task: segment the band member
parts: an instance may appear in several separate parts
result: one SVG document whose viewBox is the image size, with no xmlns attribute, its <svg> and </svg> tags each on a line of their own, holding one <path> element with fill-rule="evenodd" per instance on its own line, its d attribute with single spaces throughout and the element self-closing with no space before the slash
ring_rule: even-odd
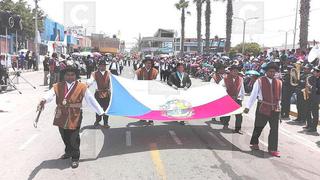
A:
<svg viewBox="0 0 320 180">
<path fill-rule="evenodd" d="M 254 129 L 250 144 L 253 150 L 259 150 L 259 138 L 264 128 L 269 121 L 270 129 L 268 140 L 268 149 L 269 153 L 273 156 L 280 157 L 280 154 L 278 150 L 278 132 L 279 122 L 280 106 L 281 94 L 282 82 L 275 78 L 275 74 L 279 69 L 279 67 L 273 63 L 269 63 L 266 67 L 266 75 L 258 79 L 254 85 L 253 90 L 250 97 L 245 110 L 244 109 L 244 113 L 248 113 L 250 108 L 252 107 L 256 99 L 258 99 L 257 109 L 256 109 Z"/>
<path fill-rule="evenodd" d="M 176 89 L 181 88 L 182 88 L 186 90 L 192 85 L 191 80 L 188 74 L 186 72 L 185 74 L 184 65 L 182 63 L 178 63 L 177 66 L 177 71 L 171 74 L 167 83 L 170 87 L 171 86 Z M 180 121 L 181 126 L 182 125 L 185 125 L 185 123 L 184 121 Z"/>
<path fill-rule="evenodd" d="M 211 81 L 212 82 L 218 84 L 222 81 L 220 80 L 223 80 L 225 72 L 225 68 L 223 64 L 217 64 L 215 67 L 216 71 L 213 75 Z"/>
<path fill-rule="evenodd" d="M 284 120 L 290 120 L 289 113 L 290 113 L 291 99 L 292 96 L 294 92 L 295 88 L 296 87 L 292 86 L 290 79 L 291 79 L 291 74 L 290 72 L 292 68 L 295 68 L 292 66 L 288 66 L 288 70 L 285 75 L 283 79 L 282 97 L 281 104 L 281 118 Z"/>
<path fill-rule="evenodd" d="M 133 79 L 140 80 L 154 80 L 156 79 L 158 74 L 158 70 L 154 68 L 153 67 L 153 59 L 150 58 L 146 58 L 144 61 L 144 67 L 139 68 L 136 72 L 135 74 L 135 78 Z M 150 121 L 146 124 L 150 125 L 153 125 L 153 121 Z M 145 120 L 141 120 L 141 122 L 146 123 L 146 121 Z"/>
<path fill-rule="evenodd" d="M 308 110 L 307 106 L 308 106 L 307 98 L 305 93 L 309 93 L 304 91 L 307 85 L 307 79 L 310 75 L 311 69 L 312 71 L 312 66 L 307 64 L 307 65 L 303 67 L 303 73 L 301 73 L 300 80 L 297 87 L 296 87 L 297 103 L 296 102 L 298 118 L 294 120 L 294 122 L 302 124 L 305 124 L 308 117 Z"/>
<path fill-rule="evenodd" d="M 97 101 L 103 109 L 105 111 L 106 111 L 109 105 L 110 99 L 110 72 L 106 70 L 106 65 L 107 65 L 106 61 L 102 60 L 99 63 L 98 70 L 92 73 L 91 77 L 87 84 L 89 86 L 93 85 L 95 89 L 95 93 L 94 95 Z M 108 120 L 109 116 L 105 114 L 101 116 L 98 114 L 96 114 L 96 120 L 94 124 L 95 126 L 99 126 L 100 121 L 103 119 L 104 123 L 103 127 L 106 128 L 111 128 L 108 124 Z"/>
<path fill-rule="evenodd" d="M 64 71 L 64 81 L 53 85 L 53 88 L 49 90 L 41 101 L 39 105 L 42 110 L 46 103 L 51 102 L 55 97 L 57 106 L 56 109 L 53 125 L 58 126 L 62 138 L 65 145 L 65 154 L 61 156 L 61 159 L 67 159 L 71 158 L 71 168 L 77 168 L 79 164 L 80 152 L 80 140 L 79 131 L 81 126 L 82 118 L 82 102 L 84 98 L 87 104 L 99 115 L 105 114 L 103 110 L 87 88 L 87 85 L 76 81 L 78 71 L 76 68 L 68 66 Z"/>
<path fill-rule="evenodd" d="M 317 132 L 317 127 L 319 119 L 319 112 L 320 92 L 320 68 L 319 66 L 314 68 L 313 75 L 308 78 L 308 84 L 307 86 L 311 94 L 310 93 L 310 97 L 308 100 L 308 115 L 310 115 L 307 119 L 307 126 L 303 128 L 307 130 L 307 132 Z"/>
<path fill-rule="evenodd" d="M 220 85 L 221 85 L 226 88 L 226 90 L 229 96 L 231 96 L 234 100 L 236 102 L 241 106 L 242 105 L 242 101 L 244 98 L 245 93 L 244 86 L 243 78 L 239 75 L 239 67 L 236 65 L 232 65 L 229 69 L 229 74 L 225 76 L 223 80 L 221 80 Z M 242 118 L 243 120 L 242 114 L 237 114 L 236 117 L 235 126 L 235 130 L 232 132 L 242 134 L 241 130 Z M 222 117 L 220 118 L 223 125 L 224 125 L 223 129 L 228 129 L 230 118 L 230 116 L 225 116 L 227 117 Z"/>
<path fill-rule="evenodd" d="M 109 71 L 114 75 L 118 76 L 120 72 L 120 66 L 116 59 L 114 58 L 111 63 L 109 67 Z"/>
</svg>

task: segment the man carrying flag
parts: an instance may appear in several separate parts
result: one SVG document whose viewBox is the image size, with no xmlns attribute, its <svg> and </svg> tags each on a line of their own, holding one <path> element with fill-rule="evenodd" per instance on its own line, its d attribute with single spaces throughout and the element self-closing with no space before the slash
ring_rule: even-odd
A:
<svg viewBox="0 0 320 180">
<path fill-rule="evenodd" d="M 244 98 L 245 93 L 244 86 L 243 78 L 239 75 L 239 68 L 237 65 L 233 65 L 229 68 L 230 72 L 230 73 L 226 75 L 223 79 L 219 84 L 226 88 L 228 95 L 232 97 L 232 99 L 236 102 L 241 106 L 242 105 L 242 101 Z M 242 114 L 237 114 L 236 117 L 235 126 L 235 130 L 232 132 L 242 134 L 241 130 L 242 118 L 243 120 Z M 225 116 L 227 117 L 221 117 L 220 119 L 223 125 L 224 125 L 223 129 L 228 129 L 229 122 L 230 120 L 230 116 Z"/>
<path fill-rule="evenodd" d="M 250 97 L 245 110 L 244 109 L 244 113 L 248 113 L 254 102 L 258 99 L 254 128 L 250 144 L 252 149 L 257 150 L 259 149 L 258 142 L 259 144 L 259 138 L 264 128 L 269 121 L 270 129 L 268 140 L 268 150 L 271 155 L 276 157 L 280 157 L 280 153 L 278 151 L 278 134 L 280 110 L 281 92 L 282 86 L 282 82 L 274 77 L 279 68 L 276 64 L 270 63 L 265 67 L 266 72 L 266 76 L 262 77 L 256 81 L 253 87 L 253 90 Z"/>
<path fill-rule="evenodd" d="M 67 159 L 71 158 L 71 168 L 77 168 L 79 164 L 80 152 L 80 140 L 79 131 L 81 126 L 82 118 L 82 102 L 84 98 L 86 102 L 97 114 L 101 115 L 105 114 L 103 110 L 87 88 L 87 85 L 76 80 L 78 69 L 69 65 L 63 72 L 64 76 L 64 81 L 53 85 L 53 86 L 45 95 L 41 101 L 39 106 L 42 110 L 47 102 L 48 103 L 55 99 L 57 105 L 53 125 L 58 126 L 62 138 L 65 145 L 65 154 L 59 159 Z"/>
<path fill-rule="evenodd" d="M 98 70 L 92 73 L 91 77 L 88 81 L 87 84 L 89 88 L 92 84 L 94 86 L 95 90 L 95 95 L 94 95 L 97 101 L 103 109 L 105 111 L 106 111 L 109 105 L 111 92 L 110 89 L 110 72 L 106 70 L 106 65 L 107 65 L 106 61 L 100 59 L 99 63 Z M 102 119 L 103 118 L 104 123 L 103 127 L 106 128 L 111 128 L 108 124 L 108 120 L 109 116 L 105 114 L 102 117 L 98 114 L 96 114 L 96 120 L 94 124 L 97 127 Z"/>
<path fill-rule="evenodd" d="M 149 57 L 148 57 L 144 59 L 143 64 L 144 62 L 144 67 L 139 68 L 136 72 L 134 80 L 155 80 L 157 78 L 158 74 L 158 70 L 154 68 L 153 67 L 153 59 L 152 59 Z M 153 125 L 153 121 L 149 121 L 148 123 L 149 125 Z M 141 122 L 146 123 L 146 121 L 144 120 L 140 120 Z"/>
</svg>

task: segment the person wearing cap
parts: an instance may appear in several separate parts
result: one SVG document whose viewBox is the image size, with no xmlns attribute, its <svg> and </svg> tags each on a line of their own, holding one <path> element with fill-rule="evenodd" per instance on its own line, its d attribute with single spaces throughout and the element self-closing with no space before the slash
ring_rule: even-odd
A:
<svg viewBox="0 0 320 180">
<path fill-rule="evenodd" d="M 153 59 L 149 58 L 145 58 L 143 62 L 144 63 L 144 67 L 139 68 L 135 73 L 135 75 L 134 79 L 137 80 L 155 80 L 157 78 L 158 74 L 158 70 L 153 67 Z M 148 123 L 149 125 L 153 125 L 153 121 L 149 121 Z M 140 122 L 145 123 L 147 122 L 144 120 L 140 120 Z"/>
<path fill-rule="evenodd" d="M 266 75 L 260 78 L 256 81 L 254 85 L 253 90 L 247 103 L 244 113 L 249 113 L 249 110 L 253 105 L 258 98 L 258 102 L 255 115 L 255 119 L 254 128 L 252 136 L 250 143 L 253 150 L 259 150 L 259 138 L 263 130 L 267 123 L 269 123 L 270 129 L 268 140 L 268 150 L 271 156 L 280 157 L 280 154 L 278 150 L 278 140 L 279 124 L 280 106 L 281 94 L 282 82 L 274 77 L 279 68 L 275 63 L 270 63 L 265 67 Z"/>
<path fill-rule="evenodd" d="M 298 113 L 297 119 L 294 120 L 295 123 L 304 124 L 305 124 L 308 117 L 308 107 L 307 109 L 308 104 L 307 101 L 308 97 L 305 97 L 304 89 L 306 88 L 307 83 L 307 79 L 310 75 L 312 68 L 312 66 L 308 64 L 303 67 L 303 71 L 300 76 L 300 80 L 298 85 L 295 90 L 295 92 L 297 96 L 297 101 L 296 105 L 297 109 L 297 115 Z"/>
<path fill-rule="evenodd" d="M 172 73 L 169 78 L 167 82 L 168 85 L 174 87 L 172 88 L 179 90 L 177 89 L 181 88 L 186 90 L 191 87 L 192 83 L 190 78 L 188 74 L 186 73 L 185 72 L 185 68 L 183 63 L 178 63 L 177 66 L 177 71 Z M 182 125 L 185 125 L 185 123 L 184 121 L 180 121 L 181 126 Z"/>
<path fill-rule="evenodd" d="M 106 70 L 106 66 L 107 64 L 105 60 L 100 60 L 98 64 L 98 70 L 92 73 L 91 77 L 87 82 L 88 87 L 89 87 L 93 86 L 95 90 L 95 94 L 94 95 L 97 101 L 103 109 L 105 111 L 106 111 L 109 105 L 111 95 L 110 86 L 110 72 Z M 100 122 L 103 118 L 104 125 L 102 126 L 105 128 L 110 128 L 110 127 L 108 123 L 109 116 L 105 114 L 102 117 L 98 114 L 96 114 L 96 120 L 94 124 L 97 128 L 100 124 Z"/>
<path fill-rule="evenodd" d="M 313 69 L 313 73 L 312 76 L 309 77 L 308 80 L 307 86 L 310 92 L 310 97 L 307 102 L 308 106 L 308 113 L 307 113 L 309 117 L 307 119 L 307 126 L 303 128 L 308 132 L 313 133 L 317 132 L 317 128 L 319 119 L 319 112 L 320 92 L 320 67 L 318 66 Z"/>
<path fill-rule="evenodd" d="M 63 73 L 64 75 L 64 81 L 54 84 L 52 88 L 44 95 L 38 106 L 38 109 L 44 109 L 45 105 L 55 99 L 57 104 L 55 114 L 53 125 L 58 126 L 61 136 L 65 145 L 65 153 L 60 159 L 71 159 L 71 168 L 77 168 L 79 164 L 80 152 L 80 138 L 79 133 L 81 125 L 82 119 L 82 102 L 84 98 L 86 102 L 97 114 L 102 115 L 105 113 L 96 100 L 88 89 L 86 84 L 77 81 L 76 77 L 77 77 L 78 70 L 75 67 L 67 66 Z"/>
<path fill-rule="evenodd" d="M 223 79 L 219 84 L 224 87 L 225 87 L 227 92 L 230 97 L 241 106 L 245 95 L 244 83 L 243 79 L 239 74 L 239 67 L 236 65 L 232 65 L 229 69 L 230 72 Z M 235 130 L 232 132 L 242 134 L 241 130 L 242 118 L 243 120 L 242 114 L 237 114 L 236 117 L 235 126 Z M 229 123 L 231 117 L 229 116 L 225 116 L 227 117 L 221 117 L 220 119 L 223 125 L 223 129 L 228 129 Z"/>
</svg>

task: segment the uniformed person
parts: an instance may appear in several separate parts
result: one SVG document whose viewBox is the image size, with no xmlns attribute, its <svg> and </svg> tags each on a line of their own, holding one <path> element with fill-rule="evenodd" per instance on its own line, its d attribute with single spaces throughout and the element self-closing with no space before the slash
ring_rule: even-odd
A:
<svg viewBox="0 0 320 180">
<path fill-rule="evenodd" d="M 152 59 L 149 57 L 148 57 L 144 59 L 143 64 L 144 62 L 144 67 L 140 67 L 135 73 L 135 75 L 134 79 L 139 80 L 155 80 L 157 78 L 158 74 L 158 70 L 153 67 L 153 59 Z M 153 125 L 153 121 L 150 121 L 146 124 L 150 125 Z M 140 120 L 141 122 L 146 123 L 146 121 L 144 120 Z"/>
<path fill-rule="evenodd" d="M 295 88 L 296 87 L 292 86 L 290 79 L 290 70 L 295 67 L 291 66 L 288 66 L 285 75 L 283 79 L 282 95 L 281 104 L 281 118 L 284 120 L 288 120 L 291 118 L 289 117 L 291 102 L 291 98 L 295 90 Z"/>
<path fill-rule="evenodd" d="M 61 156 L 61 159 L 67 159 L 71 158 L 71 168 L 77 168 L 79 164 L 80 152 L 80 140 L 79 131 L 81 126 L 82 118 L 82 102 L 84 98 L 87 104 L 99 115 L 105 114 L 103 110 L 87 88 L 86 84 L 78 82 L 76 79 L 78 71 L 75 67 L 67 67 L 64 71 L 64 81 L 53 85 L 53 86 L 45 95 L 41 101 L 39 105 L 42 110 L 47 102 L 48 103 L 55 99 L 57 104 L 55 114 L 53 125 L 58 126 L 62 138 L 65 145 L 65 154 Z"/>
<path fill-rule="evenodd" d="M 303 67 L 303 73 L 301 73 L 299 85 L 297 87 L 295 91 L 297 96 L 297 104 L 296 102 L 297 110 L 297 115 L 298 113 L 297 119 L 293 120 L 297 123 L 301 124 L 305 124 L 308 116 L 308 107 L 307 109 L 308 104 L 303 90 L 306 88 L 306 83 L 307 79 L 310 75 L 312 68 L 312 66 L 308 64 Z"/>
<path fill-rule="evenodd" d="M 303 129 L 306 129 L 307 132 L 313 132 L 311 133 L 317 132 L 317 127 L 319 119 L 319 112 L 320 92 L 320 67 L 318 66 L 316 67 L 315 67 L 313 71 L 313 75 L 308 78 L 308 85 L 307 83 L 308 88 L 310 91 L 310 97 L 307 102 L 308 106 L 308 115 L 310 115 L 307 120 L 307 126 Z"/>
<path fill-rule="evenodd" d="M 94 95 L 96 99 L 105 112 L 106 111 L 109 105 L 111 95 L 110 88 L 110 72 L 106 70 L 106 66 L 107 64 L 105 60 L 100 60 L 98 65 L 98 70 L 92 73 L 90 80 L 87 82 L 88 86 L 94 85 L 93 86 L 95 89 L 95 93 Z M 103 127 L 106 128 L 110 128 L 108 121 L 109 116 L 105 114 L 102 117 L 98 114 L 96 114 L 96 120 L 94 124 L 96 127 L 100 125 L 100 121 L 103 119 L 104 124 Z"/>
</svg>

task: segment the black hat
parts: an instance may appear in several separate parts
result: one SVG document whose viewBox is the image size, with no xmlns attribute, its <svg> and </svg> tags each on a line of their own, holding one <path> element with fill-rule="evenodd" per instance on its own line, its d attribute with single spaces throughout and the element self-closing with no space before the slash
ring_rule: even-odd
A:
<svg viewBox="0 0 320 180">
<path fill-rule="evenodd" d="M 148 61 L 153 62 L 154 60 L 150 57 L 145 57 L 145 60 L 144 58 L 143 63 L 146 63 Z"/>
<path fill-rule="evenodd" d="M 68 65 L 69 66 L 65 66 L 67 67 L 61 71 L 64 75 L 66 73 L 69 72 L 73 72 L 77 74 L 78 74 L 79 70 L 74 66 Z"/>
<path fill-rule="evenodd" d="M 176 67 L 183 66 L 184 66 L 184 64 L 179 62 L 179 64 L 178 62 Z"/>
<path fill-rule="evenodd" d="M 104 60 L 100 60 L 98 64 L 99 65 L 107 65 L 106 61 Z"/>
<path fill-rule="evenodd" d="M 310 64 L 307 64 L 303 67 L 306 69 L 312 69 L 314 67 Z"/>
<path fill-rule="evenodd" d="M 266 71 L 268 71 L 270 69 L 275 69 L 277 72 L 279 70 L 279 66 L 275 63 L 271 62 L 272 63 L 268 63 L 264 69 Z"/>
</svg>

